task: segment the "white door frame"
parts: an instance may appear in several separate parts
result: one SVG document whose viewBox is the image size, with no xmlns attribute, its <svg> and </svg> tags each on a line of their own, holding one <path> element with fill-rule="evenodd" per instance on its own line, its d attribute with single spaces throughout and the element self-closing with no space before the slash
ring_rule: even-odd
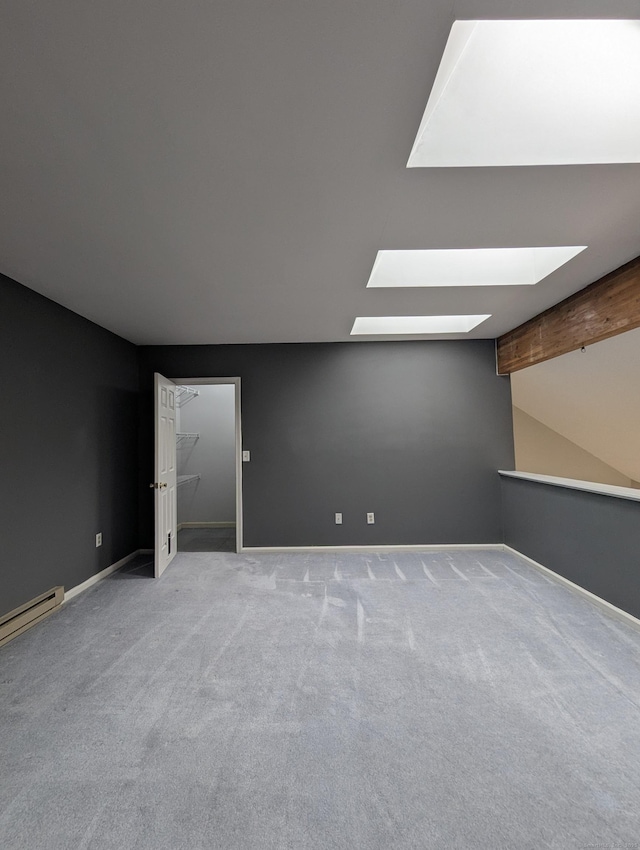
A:
<svg viewBox="0 0 640 850">
<path fill-rule="evenodd" d="M 241 417 L 241 377 L 186 377 L 170 378 L 177 385 L 184 385 L 195 386 L 231 384 L 235 386 L 235 445 L 236 489 L 236 553 L 242 552 L 243 542 L 243 517 L 242 494 L 242 440 Z"/>
</svg>

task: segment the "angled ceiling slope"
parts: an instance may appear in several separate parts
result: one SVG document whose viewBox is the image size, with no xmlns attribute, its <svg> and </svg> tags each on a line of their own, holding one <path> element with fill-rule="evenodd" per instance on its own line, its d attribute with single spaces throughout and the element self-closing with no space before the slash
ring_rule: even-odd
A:
<svg viewBox="0 0 640 850">
<path fill-rule="evenodd" d="M 584 351 L 574 351 L 514 373 L 511 378 L 513 404 L 634 481 L 640 481 L 640 394 L 637 389 L 640 372 L 640 328 L 588 346 Z"/>
</svg>

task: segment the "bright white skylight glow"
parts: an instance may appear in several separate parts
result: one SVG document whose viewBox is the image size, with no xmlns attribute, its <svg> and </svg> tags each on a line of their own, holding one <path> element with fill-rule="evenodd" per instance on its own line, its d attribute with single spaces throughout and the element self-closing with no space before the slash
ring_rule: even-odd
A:
<svg viewBox="0 0 640 850">
<path fill-rule="evenodd" d="M 482 315 L 425 316 L 357 317 L 351 331 L 351 335 L 368 335 L 429 334 L 466 333 L 490 317 L 490 313 Z"/>
<path fill-rule="evenodd" d="M 383 250 L 378 252 L 367 286 L 371 288 L 521 285 L 533 285 L 540 281 L 583 250 L 586 246 L 564 246 L 558 247 L 413 250 Z"/>
<path fill-rule="evenodd" d="M 632 162 L 640 162 L 640 20 L 515 20 L 511 21 L 456 21 L 453 25 L 407 167 L 488 166 Z"/>
</svg>

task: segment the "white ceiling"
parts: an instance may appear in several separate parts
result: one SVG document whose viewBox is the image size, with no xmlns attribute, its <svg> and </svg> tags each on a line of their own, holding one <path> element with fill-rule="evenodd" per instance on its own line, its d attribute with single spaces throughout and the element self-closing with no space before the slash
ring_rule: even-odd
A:
<svg viewBox="0 0 640 850">
<path fill-rule="evenodd" d="M 635 481 L 640 481 L 640 328 L 587 347 L 584 352 L 578 350 L 514 373 L 511 378 L 513 404 L 552 429 Z"/>
<path fill-rule="evenodd" d="M 640 254 L 640 165 L 414 169 L 405 168 L 454 18 L 531 18 L 533 4 L 524 0 L 244 0 L 83 3 L 73 0 L 3 0 L 0 33 L 0 271 L 138 344 L 347 341 L 355 316 L 494 314 L 466 337 L 495 337 Z M 536 286 L 369 290 L 365 287 L 378 249 L 516 247 L 588 244 L 586 250 Z M 535 17 L 640 17 L 639 0 L 536 0 Z"/>
</svg>

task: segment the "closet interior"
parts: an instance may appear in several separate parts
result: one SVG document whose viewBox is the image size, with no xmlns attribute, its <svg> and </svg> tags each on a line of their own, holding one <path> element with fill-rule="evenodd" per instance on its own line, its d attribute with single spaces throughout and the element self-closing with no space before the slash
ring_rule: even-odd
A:
<svg viewBox="0 0 640 850">
<path fill-rule="evenodd" d="M 236 459 L 235 384 L 212 384 L 195 387 L 181 385 L 177 387 L 176 424 L 177 500 L 178 551 L 186 552 L 211 551 L 236 551 Z"/>
</svg>

